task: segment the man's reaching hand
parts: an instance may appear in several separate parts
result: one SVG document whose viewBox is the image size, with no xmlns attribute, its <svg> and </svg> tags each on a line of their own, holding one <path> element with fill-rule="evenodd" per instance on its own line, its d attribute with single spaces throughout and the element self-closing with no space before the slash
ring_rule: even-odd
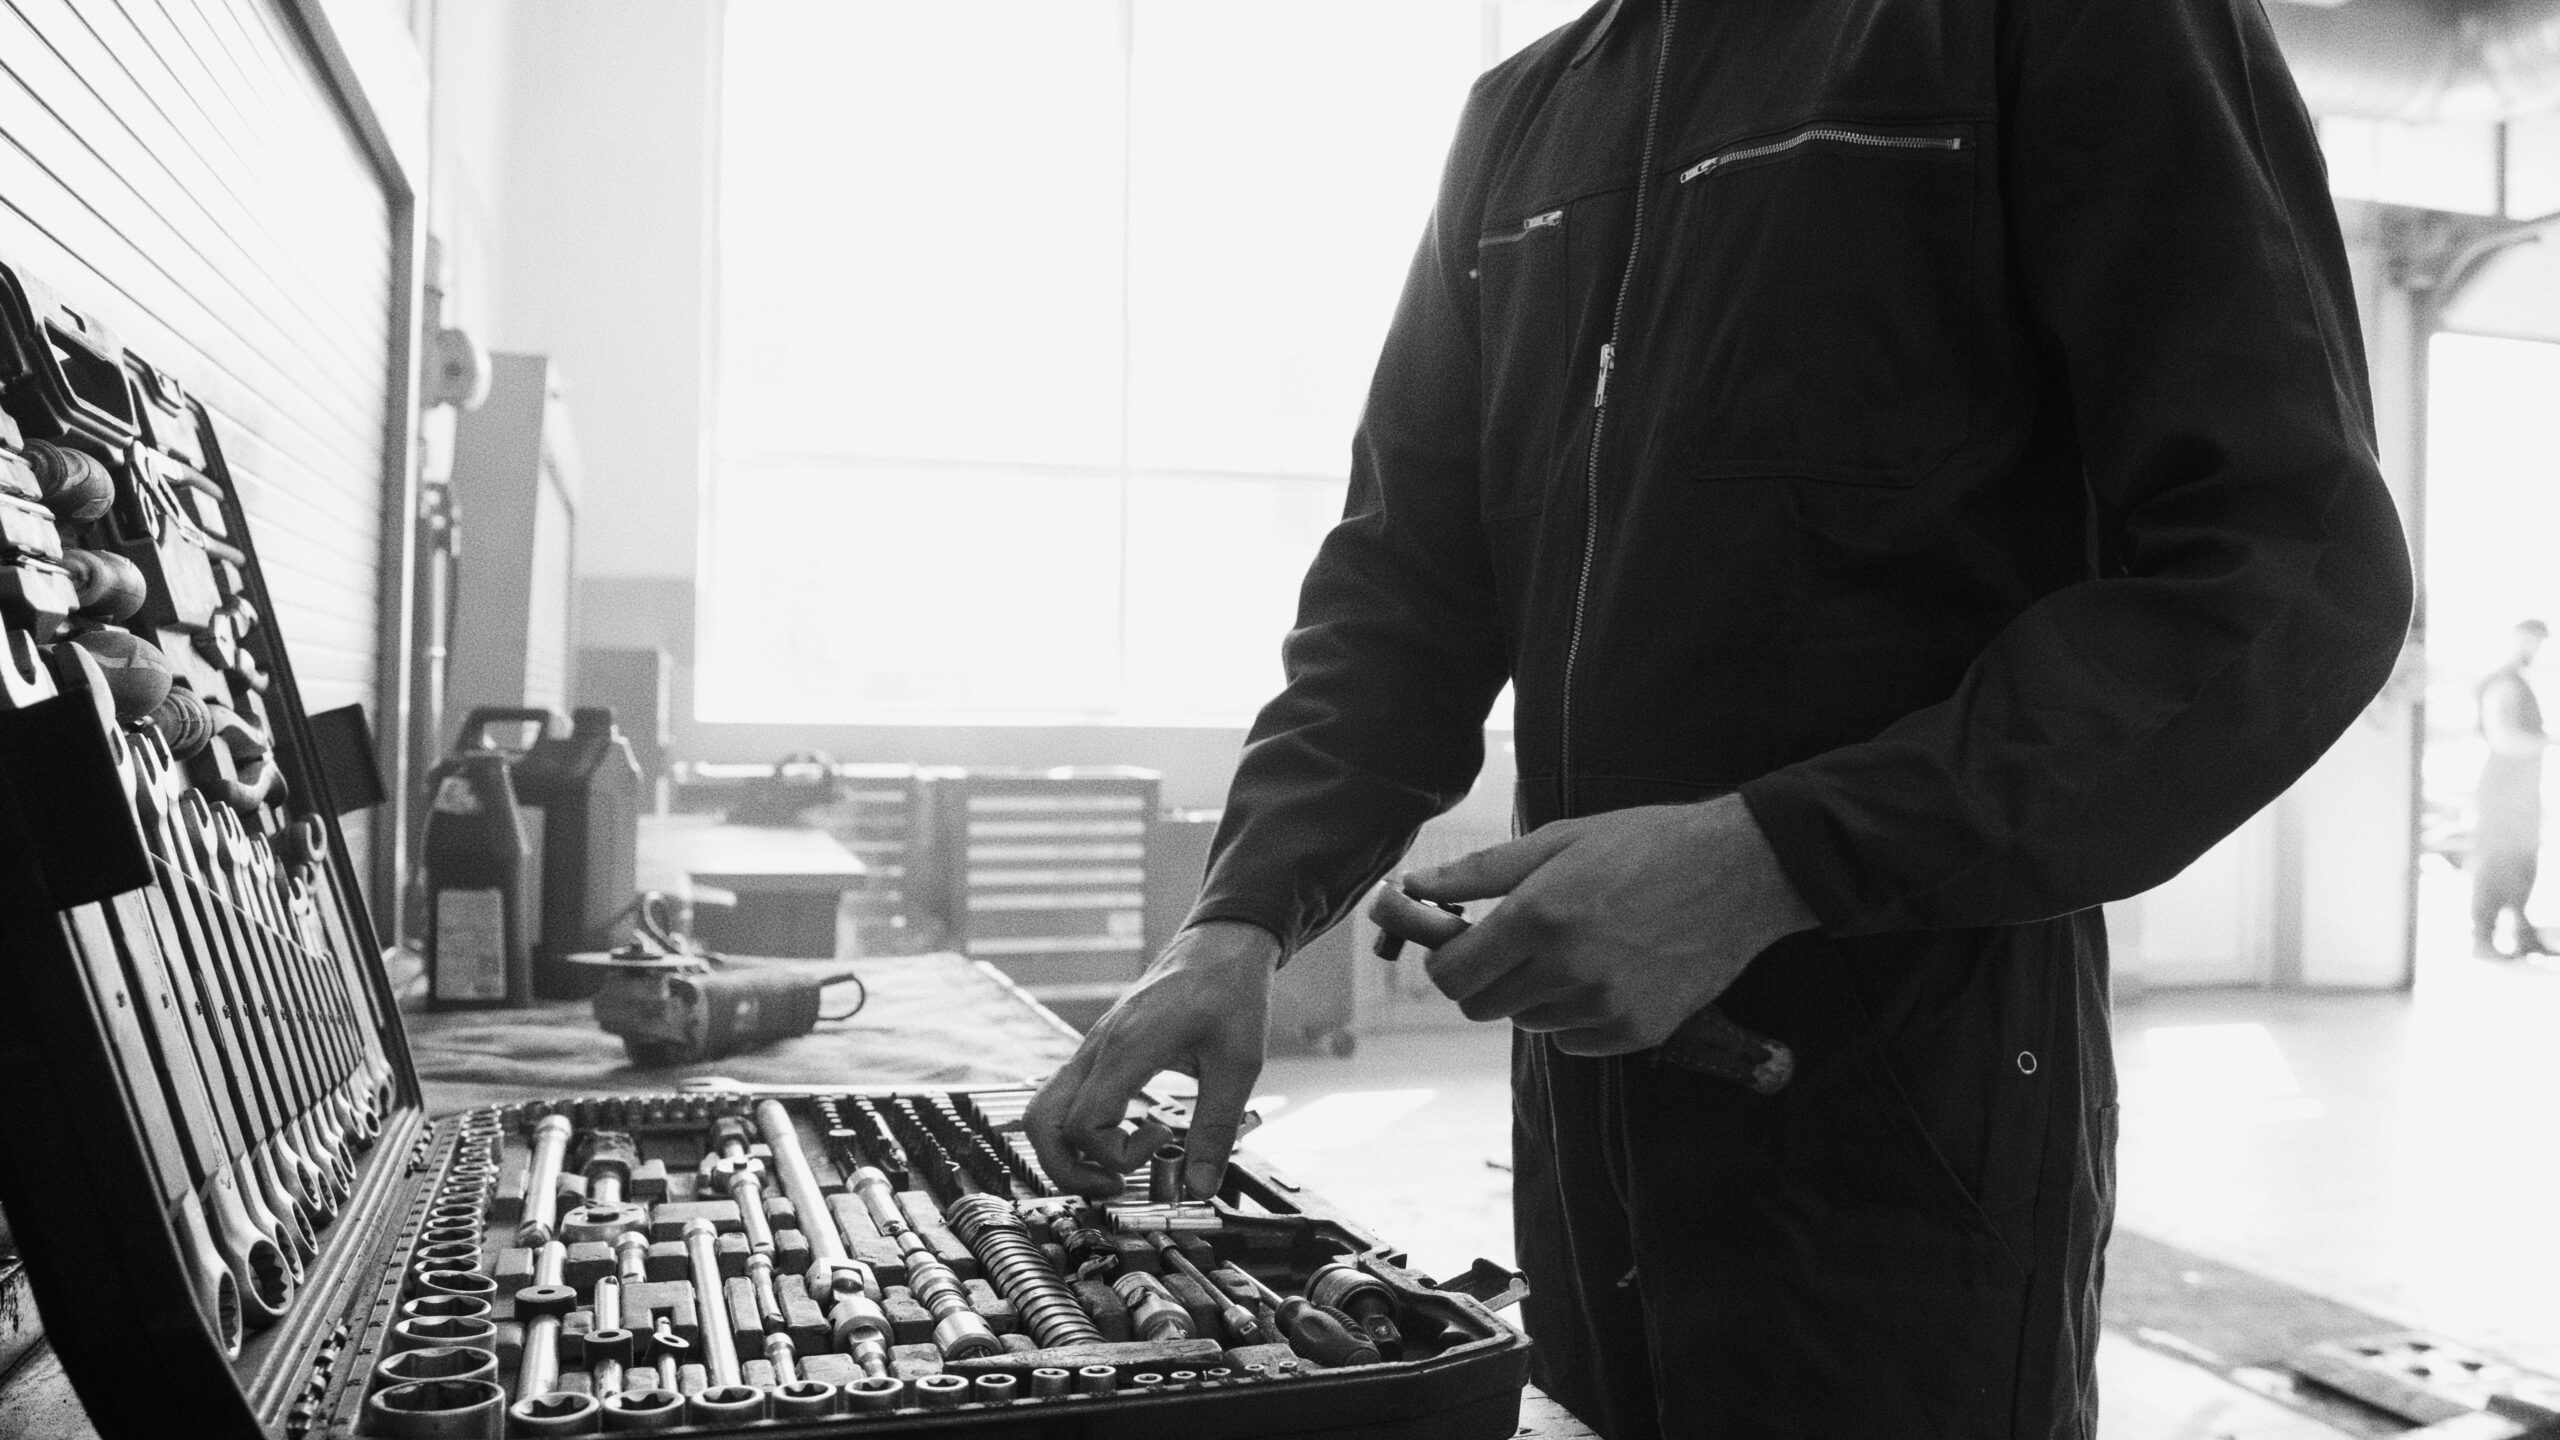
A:
<svg viewBox="0 0 2560 1440">
<path fill-rule="evenodd" d="M 1270 983 L 1281 954 L 1278 940 L 1255 925 L 1209 921 L 1184 930 L 1151 964 L 1145 976 L 1096 1023 L 1072 1059 L 1045 1084 L 1025 1115 L 1025 1127 L 1051 1179 L 1063 1189 L 1101 1199 L 1119 1193 L 1125 1173 L 1142 1168 L 1169 1133 L 1152 1121 L 1133 1130 L 1122 1128 L 1129 1101 L 1161 1070 L 1193 1075 L 1200 1086 L 1188 1135 L 1185 1179 L 1190 1195 L 1204 1198 L 1217 1192 L 1263 1061 Z"/>
</svg>

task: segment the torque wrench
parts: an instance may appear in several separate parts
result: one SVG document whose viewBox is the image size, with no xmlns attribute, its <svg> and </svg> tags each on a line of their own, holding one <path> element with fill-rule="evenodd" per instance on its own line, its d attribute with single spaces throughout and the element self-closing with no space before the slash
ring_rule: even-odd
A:
<svg viewBox="0 0 2560 1440">
<path fill-rule="evenodd" d="M 558 1211 L 559 1183 L 573 1128 L 569 1118 L 555 1113 L 543 1116 L 534 1126 L 531 1165 L 525 1192 L 523 1218 L 516 1231 L 517 1244 L 529 1247 L 541 1246 L 552 1240 Z"/>
<path fill-rule="evenodd" d="M 912 1294 L 935 1316 L 934 1343 L 946 1359 L 967 1359 L 1002 1353 L 1002 1344 L 972 1307 L 955 1274 L 933 1254 L 927 1242 L 907 1223 L 886 1176 L 874 1166 L 856 1167 L 850 1184 L 883 1235 L 891 1237 L 903 1250 Z"/>
<path fill-rule="evenodd" d="M 1683 1068 L 1733 1081 L 1761 1095 L 1771 1095 L 1785 1088 L 1794 1074 L 1795 1058 L 1789 1046 L 1760 1035 L 1732 1021 L 1712 1003 L 1692 1014 L 1655 1052 L 1660 1059 Z M 1375 953 L 1391 962 L 1399 958 L 1407 941 L 1434 949 L 1464 934 L 1471 926 L 1456 909 L 1410 896 L 1392 877 L 1374 888 L 1367 914 L 1381 931 Z"/>
<path fill-rule="evenodd" d="M 730 1325 L 724 1321 L 728 1313 L 717 1256 L 717 1227 L 709 1219 L 697 1218 L 687 1222 L 683 1236 L 690 1264 L 705 1358 L 714 1390 L 735 1387 L 739 1382 L 739 1361 Z"/>
</svg>

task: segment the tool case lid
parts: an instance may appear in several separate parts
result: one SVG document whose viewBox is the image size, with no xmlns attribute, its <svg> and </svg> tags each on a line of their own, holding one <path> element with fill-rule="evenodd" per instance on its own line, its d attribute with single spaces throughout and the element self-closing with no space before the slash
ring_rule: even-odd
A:
<svg viewBox="0 0 2560 1440">
<path fill-rule="evenodd" d="M 14 616 L 0 645 L 0 1095 L 0 1195 L 56 1356 L 104 1438 L 290 1434 L 316 1359 L 345 1342 L 341 1318 L 356 1268 L 382 1241 L 390 1186 L 426 1132 L 417 1075 L 322 757 L 345 750 L 342 737 L 318 744 L 214 420 L 169 374 L 124 350 L 104 327 L 15 266 L 0 262 L 0 405 L 25 435 L 79 448 L 108 466 L 122 498 L 144 468 L 186 499 L 179 524 L 221 574 L 238 625 L 230 634 L 264 685 L 251 707 L 265 711 L 267 754 L 284 775 L 283 825 L 263 836 L 193 791 L 173 808 L 208 864 L 273 865 L 275 903 L 211 883 L 258 872 L 207 870 L 191 897 L 213 928 L 291 959 L 242 998 L 252 1042 L 276 1047 L 279 1067 L 311 1061 L 292 1049 L 321 1013 L 337 1017 L 339 1044 L 366 1033 L 377 1136 L 351 1169 L 352 1186 L 281 1320 L 230 1347 L 241 1285 L 208 1280 L 191 1237 L 230 1196 L 216 1181 L 238 1174 L 241 1116 L 219 1117 L 217 1057 L 186 1042 L 212 1035 L 215 981 L 135 958 L 163 944 L 138 899 L 188 879 L 146 844 L 131 791 L 135 748 L 159 741 L 115 720 L 102 671 L 77 645 L 38 646 Z M 168 630 L 154 636 L 180 673 L 209 674 L 216 635 Z"/>
</svg>

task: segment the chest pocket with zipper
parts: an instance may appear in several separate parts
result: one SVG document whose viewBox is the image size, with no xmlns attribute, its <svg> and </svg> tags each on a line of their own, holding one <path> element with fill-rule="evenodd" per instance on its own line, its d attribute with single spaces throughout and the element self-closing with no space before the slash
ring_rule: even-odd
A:
<svg viewBox="0 0 2560 1440">
<path fill-rule="evenodd" d="M 1882 486 L 1915 485 L 1962 443 L 1971 430 L 1981 326 L 1976 226 L 1985 174 L 1978 135 L 1952 127 L 1901 129 L 1819 123 L 1719 148 L 1667 176 L 1668 239 L 1663 256 L 1648 388 L 1659 402 L 1668 467 L 1693 479 L 1802 478 Z"/>
<path fill-rule="evenodd" d="M 1602 212 L 1624 203 L 1620 194 L 1548 208 L 1486 228 L 1477 240 L 1474 272 L 1482 362 L 1482 511 L 1487 520 L 1538 512 L 1556 487 L 1571 477 L 1571 442 L 1586 413 L 1589 397 L 1580 338 L 1598 268 L 1591 262 L 1598 221 L 1616 217 Z"/>
</svg>

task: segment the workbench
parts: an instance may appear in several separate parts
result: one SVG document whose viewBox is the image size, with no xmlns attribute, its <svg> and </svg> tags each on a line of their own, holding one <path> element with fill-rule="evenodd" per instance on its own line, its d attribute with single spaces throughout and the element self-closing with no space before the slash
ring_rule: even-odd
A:
<svg viewBox="0 0 2560 1440">
<path fill-rule="evenodd" d="M 430 1115 L 442 1115 L 481 1104 L 529 1097 L 675 1090 L 705 1083 L 786 1086 L 890 1084 L 937 1088 L 1018 1085 L 1048 1074 L 1073 1054 L 1078 1035 L 989 964 L 946 953 L 850 961 L 870 996 L 861 1012 L 843 1021 L 822 1023 L 812 1034 L 693 1067 L 649 1068 L 632 1065 L 619 1040 L 595 1027 L 586 1001 L 549 1003 L 518 1010 L 429 1012 L 416 1008 L 403 1016 Z M 15 1440 L 97 1440 L 49 1347 L 40 1343 L 0 1384 L 0 1435 Z M 1534 1389 L 1524 1399 L 1521 1436 L 1544 1440 L 1590 1440 L 1591 1432 Z M 0 1285 L 0 1312 L 10 1294 L 25 1295 Z"/>
<path fill-rule="evenodd" d="M 679 895 L 691 900 L 697 938 L 713 951 L 800 958 L 828 958 L 838 953 L 838 913 L 844 894 L 865 888 L 869 874 L 862 861 L 826 832 L 806 827 L 732 825 L 708 815 L 641 816 L 638 844 L 639 888 Z"/>
</svg>

